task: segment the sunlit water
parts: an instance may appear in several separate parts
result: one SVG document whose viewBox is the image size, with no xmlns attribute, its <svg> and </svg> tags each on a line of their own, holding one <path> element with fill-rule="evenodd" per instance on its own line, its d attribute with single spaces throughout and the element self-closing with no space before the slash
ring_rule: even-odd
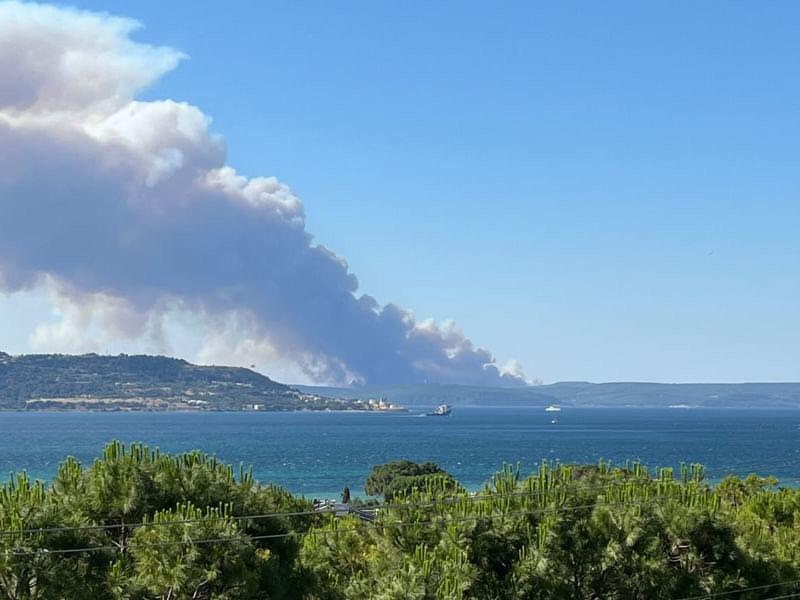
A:
<svg viewBox="0 0 800 600">
<path fill-rule="evenodd" d="M 471 408 L 455 408 L 451 417 L 435 418 L 412 414 L 308 413 L 0 413 L 0 467 L 8 471 L 25 470 L 39 479 L 52 477 L 59 461 L 69 454 L 89 463 L 109 440 L 141 441 L 171 452 L 200 448 L 230 463 L 252 465 L 257 478 L 263 482 L 275 482 L 310 497 L 334 496 L 347 484 L 354 490 L 361 490 L 372 465 L 400 458 L 438 463 L 470 488 L 477 488 L 505 462 L 521 463 L 524 473 L 542 459 L 594 464 L 601 457 L 620 463 L 635 458 L 652 466 L 675 466 L 681 461 L 705 463 L 713 480 L 729 472 L 744 474 L 754 471 L 777 476 L 784 485 L 797 485 L 800 477 L 800 410 L 563 409 L 560 413 L 545 413 L 542 408 Z"/>
</svg>

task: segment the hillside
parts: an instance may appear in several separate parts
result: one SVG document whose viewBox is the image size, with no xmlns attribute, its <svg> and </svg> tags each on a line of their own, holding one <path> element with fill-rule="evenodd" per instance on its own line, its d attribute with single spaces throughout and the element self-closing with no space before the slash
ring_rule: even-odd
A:
<svg viewBox="0 0 800 600">
<path fill-rule="evenodd" d="M 248 369 L 240 368 L 193 365 L 183 360 L 159 356 L 41 355 L 26 355 L 16 356 L 0 353 L 0 409 L 165 410 L 169 409 L 234 410 L 253 409 L 254 405 L 263 410 L 329 409 L 359 408 L 348 403 L 303 393 Z"/>
<path fill-rule="evenodd" d="M 557 404 L 564 406 L 664 408 L 674 406 L 721 408 L 740 408 L 771 407 L 800 408 L 800 383 L 693 384 L 560 382 L 555 384 L 517 388 L 500 388 L 427 384 L 347 388 L 296 386 L 303 391 L 333 396 L 354 398 L 383 397 L 406 406 L 432 406 L 442 401 L 457 406 L 543 406 Z"/>
</svg>

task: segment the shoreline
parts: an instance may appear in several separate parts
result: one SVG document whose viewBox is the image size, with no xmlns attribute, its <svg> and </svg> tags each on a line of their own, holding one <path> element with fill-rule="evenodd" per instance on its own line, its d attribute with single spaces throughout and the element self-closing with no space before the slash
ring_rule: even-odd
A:
<svg viewBox="0 0 800 600">
<path fill-rule="evenodd" d="M 417 416 L 429 408 L 428 404 L 390 410 L 366 410 L 350 408 L 342 409 L 310 409 L 306 408 L 290 409 L 254 409 L 206 408 L 130 408 L 106 409 L 76 408 L 44 408 L 38 409 L 16 408 L 0 408 L 0 413 L 20 413 L 39 414 L 54 413 L 59 414 L 82 413 L 170 413 L 174 414 L 183 413 L 199 414 L 204 413 L 292 413 L 325 414 L 388 414 Z M 771 410 L 800 411 L 800 405 L 736 406 L 630 406 L 608 405 L 585 405 L 577 406 L 561 405 L 561 415 L 577 410 L 632 410 L 645 411 L 656 410 L 683 413 L 700 410 L 719 411 L 742 410 Z M 454 406 L 455 411 L 479 409 L 513 409 L 539 411 L 544 411 L 544 406 L 523 406 L 512 404 L 493 405 L 479 404 Z"/>
</svg>

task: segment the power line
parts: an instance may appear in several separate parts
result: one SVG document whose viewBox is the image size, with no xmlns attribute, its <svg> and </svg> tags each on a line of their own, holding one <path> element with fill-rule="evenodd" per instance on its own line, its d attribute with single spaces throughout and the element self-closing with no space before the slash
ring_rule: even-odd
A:
<svg viewBox="0 0 800 600">
<path fill-rule="evenodd" d="M 720 597 L 752 591 L 758 591 L 780 586 L 800 584 L 800 579 L 786 581 L 773 583 L 726 591 L 706 594 L 688 597 L 683 597 L 675 600 L 709 600 Z"/>
<path fill-rule="evenodd" d="M 573 492 L 590 491 L 605 491 L 624 487 L 626 482 L 622 481 L 609 484 L 593 486 L 556 486 L 547 491 L 536 490 L 512 492 L 505 494 L 489 494 L 455 497 L 420 503 L 385 503 L 361 509 L 365 511 L 382 510 L 394 510 L 430 507 L 459 504 L 463 502 L 475 503 L 516 497 L 531 498 L 561 491 Z M 56 533 L 86 531 L 103 531 L 119 529 L 134 529 L 148 527 L 200 523 L 206 521 L 208 517 L 172 521 L 121 523 L 97 525 L 71 526 L 32 528 L 13 530 L 0 530 L 0 536 L 8 536 L 44 533 Z M 334 507 L 302 511 L 226 516 L 221 514 L 221 517 L 236 521 L 245 520 L 262 520 L 272 518 L 281 518 L 333 514 L 341 511 Z M 676 490 L 681 489 L 681 482 L 671 481 Z M 660 480 L 650 480 L 654 485 Z"/>
<path fill-rule="evenodd" d="M 655 496 L 650 498 L 633 501 L 606 503 L 596 503 L 564 507 L 542 507 L 532 510 L 484 515 L 473 515 L 458 517 L 454 517 L 450 515 L 441 515 L 441 519 L 432 519 L 425 521 L 391 521 L 387 522 L 375 521 L 370 524 L 376 528 L 382 528 L 416 526 L 428 526 L 455 522 L 476 521 L 487 519 L 498 519 L 522 516 L 531 516 L 551 510 L 557 513 L 562 513 L 598 507 L 625 506 L 640 506 L 650 501 L 672 498 L 671 496 Z M 214 538 L 153 543 L 129 544 L 126 548 L 168 547 L 186 545 L 200 545 L 210 543 L 243 542 L 294 537 L 305 537 L 311 535 L 326 535 L 361 531 L 365 526 L 358 527 L 318 530 L 314 530 L 303 532 L 294 531 L 281 533 L 250 536 L 245 534 L 241 537 Z M 22 552 L 5 550 L 7 555 L 18 556 L 30 556 L 44 553 L 49 555 L 68 554 L 106 550 L 121 550 L 120 545 L 106 545 L 78 548 L 56 549 L 41 548 L 36 550 Z"/>
<path fill-rule="evenodd" d="M 651 501 L 681 499 L 676 495 L 658 495 L 624 502 L 595 502 L 591 504 L 571 506 L 545 506 L 525 511 L 464 516 L 440 515 L 441 518 L 424 521 L 375 521 L 372 525 L 376 528 L 422 526 L 488 519 L 497 519 L 533 515 L 549 511 L 564 513 L 590 508 L 620 506 L 640 506 Z M 603 491 L 622 490 L 627 482 L 623 480 L 600 486 L 557 485 L 547 491 L 541 490 L 520 491 L 503 494 L 481 494 L 449 498 L 421 503 L 384 503 L 364 510 L 393 510 L 432 507 L 454 504 L 501 500 L 516 497 L 531 498 L 560 492 Z M 359 527 L 326 529 L 301 532 L 295 531 L 261 535 L 247 535 L 154 543 L 127 544 L 126 549 L 167 547 L 221 543 L 247 542 L 296 537 L 336 535 L 342 533 L 364 531 L 364 526 Z M 196 519 L 122 524 L 6 530 L 0 531 L 0 535 L 6 535 L 114 529 L 189 524 L 207 522 L 209 517 Z M 30 556 L 38 554 L 63 555 L 104 551 L 120 551 L 121 547 L 117 544 L 77 548 L 53 549 L 41 548 L 33 551 L 15 552 L 6 550 L 6 555 L 19 556 Z M 248 520 L 340 513 L 335 507 L 328 509 L 232 516 L 219 515 L 221 519 Z M 677 600 L 705 600 L 800 583 L 800 579 L 682 598 Z M 682 481 L 674 480 L 645 479 L 653 487 L 664 482 L 676 492 L 688 489 Z M 764 600 L 780 600 L 799 597 L 797 592 L 785 595 L 773 596 Z"/>
<path fill-rule="evenodd" d="M 557 507 L 547 506 L 530 510 L 482 515 L 456 516 L 445 514 L 440 518 L 421 521 L 377 521 L 371 524 L 375 528 L 387 529 L 395 527 L 426 527 L 434 525 L 445 525 L 455 522 L 479 521 L 485 519 L 498 519 L 534 515 L 547 512 L 564 513 L 587 509 L 621 506 L 640 506 L 651 501 L 676 498 L 670 495 L 660 495 L 634 501 L 614 502 L 597 502 L 589 504 Z M 203 545 L 217 543 L 244 543 L 293 537 L 326 536 L 362 531 L 368 526 L 326 529 L 302 532 L 294 531 L 281 533 L 250 536 L 224 537 L 150 543 L 135 543 L 127 545 L 126 549 L 151 548 Z M 8 556 L 30 556 L 39 554 L 56 555 L 63 555 L 104 551 L 118 551 L 122 548 L 117 545 L 108 545 L 77 548 L 55 549 L 38 549 L 34 551 L 18 552 L 5 551 Z M 677 600 L 707 600 L 752 591 L 763 590 L 800 583 L 800 579 L 792 580 L 696 596 L 684 597 Z M 773 596 L 764 600 L 781 600 L 798 597 L 797 592 L 785 595 Z M 203 521 L 202 519 L 159 523 L 165 525 L 184 524 Z M 417 507 L 422 505 L 416 503 L 388 505 L 394 507 Z M 486 496 L 487 499 L 508 497 L 509 495 L 501 496 Z M 284 515 L 296 513 L 274 513 L 274 515 Z M 606 486 L 599 489 L 608 489 L 614 486 Z M 435 505 L 442 503 L 429 503 L 428 506 Z M 597 486 L 586 486 L 587 490 Z M 253 518 L 245 516 L 240 518 Z"/>
</svg>

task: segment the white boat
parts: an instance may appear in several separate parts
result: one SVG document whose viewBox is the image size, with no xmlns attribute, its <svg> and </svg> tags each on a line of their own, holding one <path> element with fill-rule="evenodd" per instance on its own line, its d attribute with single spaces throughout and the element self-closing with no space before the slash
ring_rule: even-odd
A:
<svg viewBox="0 0 800 600">
<path fill-rule="evenodd" d="M 439 404 L 432 412 L 428 413 L 428 416 L 449 416 L 451 412 L 451 407 L 447 404 Z"/>
<path fill-rule="evenodd" d="M 560 412 L 561 408 L 555 405 L 550 405 L 545 408 L 546 413 L 547 412 Z"/>
</svg>

